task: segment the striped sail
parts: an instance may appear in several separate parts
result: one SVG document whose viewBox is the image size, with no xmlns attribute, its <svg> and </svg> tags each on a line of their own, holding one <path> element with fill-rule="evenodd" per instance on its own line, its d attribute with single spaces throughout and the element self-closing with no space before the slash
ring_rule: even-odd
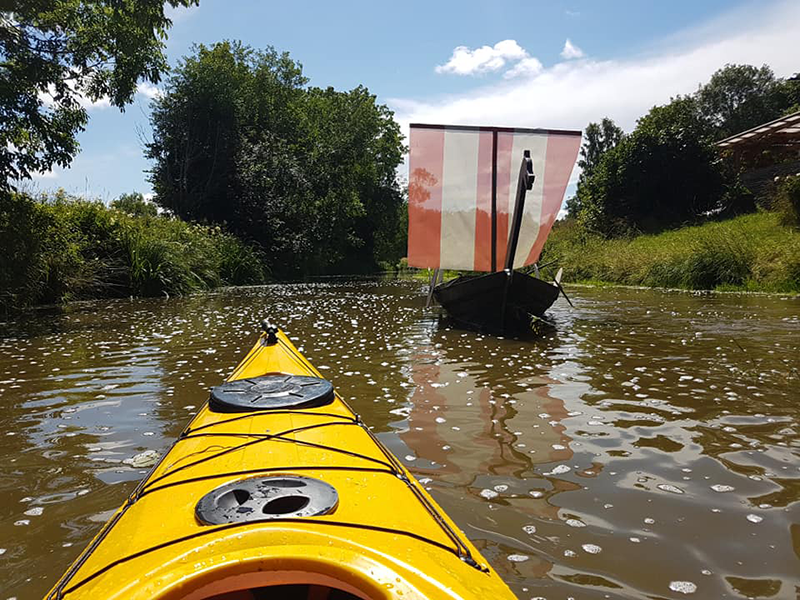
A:
<svg viewBox="0 0 800 600">
<path fill-rule="evenodd" d="M 412 124 L 410 134 L 408 262 L 413 267 L 485 271 L 492 271 L 492 196 L 495 189 L 496 243 L 496 270 L 501 270 L 506 252 L 520 166 L 524 150 L 530 151 L 536 177 L 533 189 L 527 192 L 514 268 L 519 268 L 537 261 L 560 208 L 581 141 L 581 132 L 520 129 L 426 125 Z"/>
</svg>

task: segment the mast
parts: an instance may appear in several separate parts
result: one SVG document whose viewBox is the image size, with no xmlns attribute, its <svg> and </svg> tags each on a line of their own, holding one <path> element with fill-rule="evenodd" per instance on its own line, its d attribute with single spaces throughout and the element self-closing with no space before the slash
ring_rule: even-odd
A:
<svg viewBox="0 0 800 600">
<path fill-rule="evenodd" d="M 496 212 L 497 206 L 497 155 L 498 133 L 496 129 L 492 131 L 492 155 L 491 206 L 491 272 L 496 271 L 497 237 L 497 216 Z"/>
<path fill-rule="evenodd" d="M 520 166 L 515 203 L 512 221 L 504 267 L 506 271 L 513 271 L 514 260 L 518 243 L 523 214 L 526 191 L 532 189 L 535 177 L 533 171 L 533 162 L 530 157 L 530 150 L 524 150 L 524 155 Z"/>
</svg>

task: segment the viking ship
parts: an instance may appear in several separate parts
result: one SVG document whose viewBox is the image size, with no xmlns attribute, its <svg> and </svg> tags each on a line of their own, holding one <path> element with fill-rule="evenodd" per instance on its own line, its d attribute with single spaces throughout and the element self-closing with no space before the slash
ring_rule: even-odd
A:
<svg viewBox="0 0 800 600">
<path fill-rule="evenodd" d="M 533 321 L 542 317 L 562 291 L 558 274 L 552 283 L 539 278 L 537 262 L 560 209 L 581 142 L 581 131 L 413 124 L 410 128 L 408 264 L 413 267 L 433 269 L 429 299 L 434 297 L 456 322 L 467 327 L 498 334 L 528 332 Z M 452 280 L 444 282 L 442 277 L 444 269 L 464 272 Z M 533 265 L 533 275 L 518 270 Z"/>
</svg>

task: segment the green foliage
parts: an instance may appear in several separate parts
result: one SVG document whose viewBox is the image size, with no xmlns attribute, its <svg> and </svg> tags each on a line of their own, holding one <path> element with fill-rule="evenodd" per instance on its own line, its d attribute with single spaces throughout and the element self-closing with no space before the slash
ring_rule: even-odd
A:
<svg viewBox="0 0 800 600">
<path fill-rule="evenodd" d="M 31 198 L 21 194 L 0 192 L 0 311 L 7 311 L 33 305 L 96 297 L 157 296 L 164 294 L 184 294 L 225 284 L 233 285 L 263 283 L 264 273 L 260 255 L 233 236 L 216 227 L 192 225 L 173 218 L 144 215 L 134 216 L 106 207 L 101 203 L 70 198 L 60 192 L 51 197 Z"/>
<path fill-rule="evenodd" d="M 794 227 L 800 227 L 800 175 L 796 175 L 783 178 L 778 185 L 771 207 L 779 216 L 780 222 L 784 225 Z"/>
<path fill-rule="evenodd" d="M 765 64 L 760 68 L 750 65 L 729 64 L 714 73 L 708 83 L 700 87 L 696 95 L 701 112 L 713 130 L 715 139 L 722 139 L 779 117 L 786 108 L 798 100 L 792 101 L 794 88 L 790 83 L 776 78 L 771 68 Z"/>
<path fill-rule="evenodd" d="M 603 155 L 590 177 L 584 182 L 579 219 L 589 232 L 607 237 L 630 234 L 640 231 L 657 231 L 695 220 L 701 215 L 721 208 L 725 190 L 725 182 L 715 149 L 708 140 L 707 130 L 698 114 L 696 102 L 690 97 L 678 97 L 666 106 L 655 107 L 638 122 L 636 129 Z"/>
<path fill-rule="evenodd" d="M 692 289 L 732 289 L 756 291 L 800 292 L 800 233 L 793 228 L 781 226 L 778 214 L 762 212 L 651 235 L 607 239 L 588 234 L 575 219 L 558 222 L 545 245 L 543 263 L 557 259 L 564 270 L 564 282 L 599 282 L 628 285 Z"/>
<path fill-rule="evenodd" d="M 785 80 L 777 78 L 768 66 L 758 68 L 748 65 L 726 65 L 693 95 L 675 97 L 667 104 L 654 107 L 638 121 L 634 132 L 621 138 L 606 133 L 614 123 L 590 124 L 586 131 L 586 142 L 581 152 L 583 169 L 576 195 L 567 205 L 569 216 L 576 217 L 587 232 L 605 237 L 626 236 L 672 228 L 688 223 L 740 214 L 756 209 L 754 196 L 740 184 L 737 166 L 720 160 L 714 141 L 778 117 L 800 101 L 800 80 L 793 78 Z"/>
<path fill-rule="evenodd" d="M 157 208 L 155 204 L 147 201 L 141 193 L 137 192 L 127 194 L 123 194 L 111 202 L 111 207 L 133 216 L 157 216 Z"/>
<path fill-rule="evenodd" d="M 67 166 L 78 151 L 76 134 L 84 128 L 88 118 L 82 102 L 107 98 L 111 104 L 121 108 L 132 100 L 138 80 L 158 82 L 160 73 L 166 68 L 163 39 L 172 22 L 164 15 L 164 0 L 139 0 L 135 2 L 72 0 L 16 0 L 0 12 L 0 68 L 3 84 L 0 88 L 0 189 L 9 189 L 12 180 L 29 178 L 33 172 L 49 170 L 53 165 Z M 172 7 L 196 5 L 198 0 L 167 0 Z"/>
<path fill-rule="evenodd" d="M 308 87 L 299 64 L 270 48 L 260 52 L 232 41 L 196 47 L 193 55 L 183 59 L 168 82 L 165 94 L 154 103 L 152 122 L 154 137 L 147 154 L 154 162 L 152 181 L 156 192 L 156 202 L 186 219 L 226 224 L 234 233 L 259 244 L 275 275 L 284 276 L 333 270 L 350 272 L 369 270 L 380 261 L 396 262 L 404 252 L 404 229 L 400 232 L 405 201 L 394 174 L 403 156 L 402 136 L 391 112 L 362 86 L 348 92 Z"/>
<path fill-rule="evenodd" d="M 581 169 L 575 197 L 569 198 L 566 205 L 569 216 L 576 217 L 580 211 L 582 199 L 586 192 L 585 187 L 587 181 L 600 163 L 602 156 L 609 150 L 616 146 L 622 139 L 624 135 L 622 129 L 617 126 L 612 119 L 606 117 L 599 123 L 589 123 L 583 135 L 584 140 L 580 150 L 580 158 L 577 163 Z"/>
</svg>

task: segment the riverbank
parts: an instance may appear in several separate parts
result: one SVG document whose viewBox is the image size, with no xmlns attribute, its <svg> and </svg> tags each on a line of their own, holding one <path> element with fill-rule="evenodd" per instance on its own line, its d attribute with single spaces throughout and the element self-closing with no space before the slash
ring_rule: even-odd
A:
<svg viewBox="0 0 800 600">
<path fill-rule="evenodd" d="M 729 219 L 660 233 L 629 238 L 605 239 L 587 235 L 575 221 L 564 221 L 556 224 L 545 247 L 541 263 L 558 260 L 558 266 L 564 268 L 563 281 L 574 283 L 607 284 L 697 290 L 786 292 L 800 292 L 800 232 L 795 228 L 783 224 L 779 213 L 759 212 Z"/>
<path fill-rule="evenodd" d="M 115 297 L 179 295 L 226 285 L 240 285 L 264 283 L 266 276 L 262 260 L 254 249 L 220 228 L 193 224 L 165 216 L 132 215 L 99 202 L 78 199 L 59 194 L 46 198 L 35 198 L 22 194 L 4 194 L 0 199 L 0 313 L 6 313 L 41 304 L 58 304 L 74 300 Z"/>
</svg>

